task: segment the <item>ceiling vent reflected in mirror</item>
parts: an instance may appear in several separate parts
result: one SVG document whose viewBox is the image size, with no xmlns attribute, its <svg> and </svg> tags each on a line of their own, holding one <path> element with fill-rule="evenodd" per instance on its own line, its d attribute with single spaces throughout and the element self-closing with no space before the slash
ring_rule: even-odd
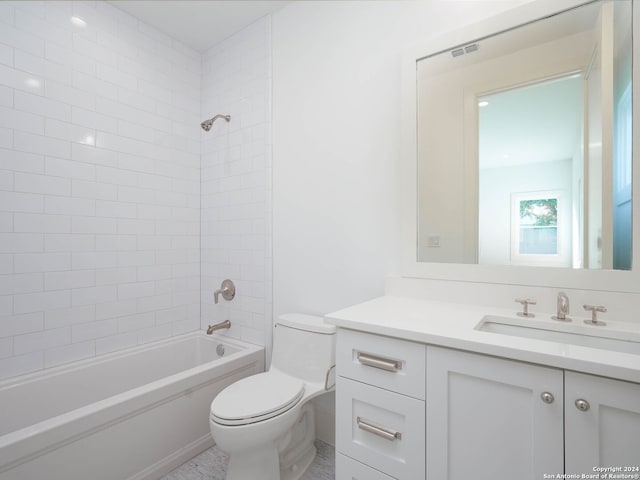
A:
<svg viewBox="0 0 640 480">
<path fill-rule="evenodd" d="M 464 48 L 466 54 L 472 53 L 478 50 L 479 49 L 479 45 L 476 43 L 469 45 Z"/>
<path fill-rule="evenodd" d="M 479 47 L 478 43 L 474 43 L 466 46 L 465 47 L 457 48 L 451 51 L 451 55 L 455 58 L 461 56 L 465 54 L 473 53 L 479 49 Z"/>
</svg>

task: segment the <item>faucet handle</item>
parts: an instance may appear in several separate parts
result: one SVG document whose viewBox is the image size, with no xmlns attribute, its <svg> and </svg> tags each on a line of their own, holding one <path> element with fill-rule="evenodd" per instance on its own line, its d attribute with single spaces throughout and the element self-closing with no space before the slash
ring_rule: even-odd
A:
<svg viewBox="0 0 640 480">
<path fill-rule="evenodd" d="M 607 308 L 598 304 L 597 306 L 585 304 L 583 307 L 586 311 L 590 311 L 593 317 L 589 320 L 584 320 L 584 323 L 591 325 L 605 326 L 606 322 L 598 320 L 597 315 L 598 312 L 603 313 L 607 313 Z"/>
<path fill-rule="evenodd" d="M 235 296 L 235 286 L 233 282 L 229 279 L 225 279 L 222 283 L 220 289 L 214 291 L 214 303 L 217 304 L 218 302 L 219 294 L 221 294 L 224 299 L 228 301 L 232 300 Z"/>
<path fill-rule="evenodd" d="M 519 316 L 526 317 L 530 318 L 535 317 L 535 314 L 529 312 L 528 310 L 528 306 L 531 305 L 536 305 L 537 301 L 527 298 L 523 299 L 519 298 L 521 299 L 515 299 L 515 302 L 518 303 L 522 304 L 523 308 L 523 312 L 517 312 L 518 317 Z"/>
</svg>

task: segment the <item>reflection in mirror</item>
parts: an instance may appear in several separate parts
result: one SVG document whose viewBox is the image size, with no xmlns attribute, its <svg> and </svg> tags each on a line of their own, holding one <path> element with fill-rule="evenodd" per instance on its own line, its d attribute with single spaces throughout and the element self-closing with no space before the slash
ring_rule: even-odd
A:
<svg viewBox="0 0 640 480">
<path fill-rule="evenodd" d="M 474 263 L 489 265 L 519 265 L 582 268 L 631 269 L 632 136 L 631 131 L 631 0 L 602 0 L 419 60 L 417 64 L 418 260 L 425 262 Z"/>
<path fill-rule="evenodd" d="M 479 220 L 478 243 L 478 259 L 480 264 L 497 265 L 510 264 L 573 267 L 579 266 L 581 246 L 580 238 L 581 212 L 576 211 L 573 218 L 572 205 L 580 205 L 580 199 L 569 198 L 569 192 L 579 192 L 579 180 L 582 176 L 582 133 L 583 98 L 582 79 L 578 73 L 486 95 L 479 99 L 478 120 L 479 131 L 478 160 L 478 216 Z M 552 226 L 547 219 L 532 216 L 532 209 L 522 209 L 528 203 L 542 212 L 544 199 L 548 207 L 553 200 L 554 216 Z M 576 235 L 572 235 L 574 223 Z"/>
</svg>

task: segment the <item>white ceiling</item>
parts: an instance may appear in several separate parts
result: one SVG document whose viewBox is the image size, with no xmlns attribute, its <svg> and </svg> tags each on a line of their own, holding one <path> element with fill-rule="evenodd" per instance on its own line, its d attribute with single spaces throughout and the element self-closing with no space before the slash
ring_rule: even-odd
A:
<svg viewBox="0 0 640 480">
<path fill-rule="evenodd" d="M 111 0 L 110 3 L 198 51 L 202 52 L 266 15 L 271 13 L 283 7 L 289 1 L 245 0 L 240 1 L 206 0 Z"/>
</svg>

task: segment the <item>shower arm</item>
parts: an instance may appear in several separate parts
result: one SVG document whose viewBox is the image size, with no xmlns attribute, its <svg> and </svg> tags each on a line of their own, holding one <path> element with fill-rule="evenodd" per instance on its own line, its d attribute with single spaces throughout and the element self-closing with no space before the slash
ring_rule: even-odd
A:
<svg viewBox="0 0 640 480">
<path fill-rule="evenodd" d="M 227 122 L 229 122 L 232 116 L 228 115 L 218 114 L 213 117 L 209 119 L 202 122 L 200 126 L 204 129 L 202 130 L 208 131 L 211 129 L 212 125 L 217 119 L 222 118 Z"/>
<path fill-rule="evenodd" d="M 217 114 L 211 119 L 213 123 L 214 122 L 219 118 L 223 118 L 224 119 L 228 122 L 230 121 L 231 116 L 229 115 Z"/>
</svg>

